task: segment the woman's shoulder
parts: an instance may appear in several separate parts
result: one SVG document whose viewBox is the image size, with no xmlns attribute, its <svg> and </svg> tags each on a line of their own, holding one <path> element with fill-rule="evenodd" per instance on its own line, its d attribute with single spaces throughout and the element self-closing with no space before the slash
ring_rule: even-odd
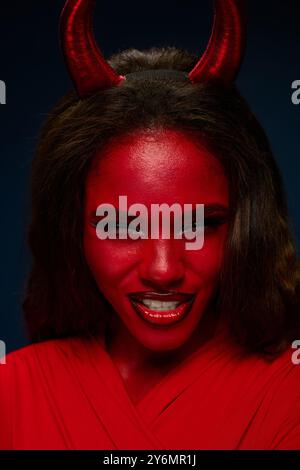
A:
<svg viewBox="0 0 300 470">
<path fill-rule="evenodd" d="M 61 338 L 58 339 L 54 338 L 55 339 L 42 340 L 44 341 L 30 343 L 24 346 L 18 348 L 8 353 L 6 357 L 6 363 L 17 360 L 24 357 L 27 357 L 33 354 L 37 351 L 41 351 L 52 350 L 56 349 L 57 346 L 65 344 L 69 341 L 69 339 Z"/>
<path fill-rule="evenodd" d="M 271 449 L 300 449 L 300 362 L 298 359 L 300 355 L 291 345 L 280 354 L 272 360 L 264 359 L 258 372 L 257 376 L 253 376 L 253 383 L 260 395 L 260 401 L 257 413 L 257 422 L 261 417 L 261 424 L 265 430 L 265 434 L 270 433 L 269 439 L 272 444 Z"/>
<path fill-rule="evenodd" d="M 56 407 L 62 398 L 65 404 L 77 384 L 76 370 L 83 370 L 82 377 L 88 364 L 87 357 L 91 349 L 88 345 L 93 343 L 83 339 L 73 337 L 61 339 L 54 339 L 27 345 L 6 355 L 5 362 L 0 368 L 0 449 L 10 449 L 12 445 L 12 438 L 14 429 L 23 423 L 36 419 L 39 414 L 51 416 L 52 406 Z"/>
<path fill-rule="evenodd" d="M 7 354 L 5 359 L 5 363 L 0 366 L 0 401 L 6 389 L 8 395 L 12 386 L 24 384 L 33 386 L 35 381 L 39 380 L 44 371 L 59 374 L 61 363 L 68 364 L 77 357 L 82 357 L 86 350 L 87 341 L 83 339 L 74 337 L 68 338 L 51 339 L 27 345 Z"/>
<path fill-rule="evenodd" d="M 238 370 L 243 370 L 244 374 L 252 379 L 253 383 L 269 385 L 272 386 L 278 390 L 279 384 L 284 388 L 290 388 L 292 383 L 300 385 L 300 350 L 296 350 L 291 342 L 291 344 L 286 344 L 279 352 L 271 354 L 264 353 L 257 353 L 233 354 L 236 365 Z M 235 348 L 233 352 L 237 352 Z"/>
<path fill-rule="evenodd" d="M 3 366 L 0 370 L 4 371 L 14 366 L 15 367 L 22 364 L 29 363 L 36 360 L 37 355 L 47 356 L 56 355 L 60 351 L 68 351 L 73 343 L 75 338 L 71 338 L 63 339 L 51 339 L 35 343 L 29 344 L 13 351 L 7 354 Z"/>
<path fill-rule="evenodd" d="M 215 361 L 215 373 L 226 368 L 228 372 L 226 386 L 238 394 L 243 388 L 246 394 L 251 391 L 257 395 L 266 396 L 268 401 L 277 402 L 278 406 L 280 402 L 284 402 L 284 407 L 290 407 L 292 401 L 297 404 L 298 409 L 300 405 L 300 348 L 297 350 L 294 343 L 286 344 L 276 353 L 270 354 L 254 352 L 249 352 L 243 347 L 234 342 L 230 336 L 224 336 L 224 342 L 220 342 L 219 349 L 221 352 L 219 361 Z M 300 411 L 297 418 L 300 420 Z"/>
</svg>

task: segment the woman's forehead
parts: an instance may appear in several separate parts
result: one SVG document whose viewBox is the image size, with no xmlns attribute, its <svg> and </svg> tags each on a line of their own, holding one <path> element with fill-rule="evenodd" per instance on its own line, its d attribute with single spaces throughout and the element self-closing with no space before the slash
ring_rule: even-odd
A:
<svg viewBox="0 0 300 470">
<path fill-rule="evenodd" d="M 163 130 L 140 131 L 134 135 L 126 136 L 111 142 L 104 150 L 95 156 L 95 164 L 87 179 L 87 188 L 88 192 L 102 198 L 117 195 L 123 194 L 148 198 L 152 198 L 154 202 L 167 202 L 167 198 L 173 201 L 175 196 L 184 200 L 190 197 L 191 203 L 200 198 L 220 198 L 223 204 L 228 196 L 228 183 L 222 165 L 214 155 L 198 140 L 189 134 L 181 131 L 162 129 Z"/>
</svg>

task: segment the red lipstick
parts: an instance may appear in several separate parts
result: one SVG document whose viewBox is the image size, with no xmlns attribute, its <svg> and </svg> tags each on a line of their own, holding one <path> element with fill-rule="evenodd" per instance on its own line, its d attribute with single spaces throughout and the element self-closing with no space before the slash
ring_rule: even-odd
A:
<svg viewBox="0 0 300 470">
<path fill-rule="evenodd" d="M 175 324 L 183 319 L 188 313 L 191 307 L 194 298 L 194 294 L 189 294 L 178 292 L 159 293 L 153 292 L 140 292 L 136 293 L 128 294 L 129 299 L 135 310 L 142 319 L 152 325 L 163 326 L 169 326 Z"/>
</svg>

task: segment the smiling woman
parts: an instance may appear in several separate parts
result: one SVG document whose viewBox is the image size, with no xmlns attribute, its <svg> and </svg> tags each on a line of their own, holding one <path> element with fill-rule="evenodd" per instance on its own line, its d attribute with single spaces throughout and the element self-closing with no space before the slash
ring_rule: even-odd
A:
<svg viewBox="0 0 300 470">
<path fill-rule="evenodd" d="M 92 225 L 87 222 L 84 234 L 84 249 L 87 262 L 99 289 L 116 311 L 134 337 L 139 339 L 140 344 L 153 350 L 167 350 L 177 348 L 185 343 L 195 329 L 215 290 L 220 272 L 225 240 L 229 223 L 223 221 L 206 234 L 204 247 L 196 251 L 187 250 L 185 239 L 177 239 L 173 236 L 168 238 L 127 240 L 99 240 Z M 228 210 L 229 200 L 228 182 L 221 164 L 211 153 L 201 147 L 195 136 L 174 130 L 160 129 L 156 126 L 146 132 L 136 130 L 130 137 L 120 137 L 95 156 L 94 168 L 89 174 L 86 182 L 85 209 L 87 216 L 102 202 L 107 201 L 114 206 L 118 204 L 118 193 L 126 194 L 130 205 L 139 200 L 151 213 L 151 205 L 164 203 L 171 207 L 177 203 L 183 208 L 188 202 L 195 206 L 199 201 L 208 207 L 214 205 Z M 152 310 L 145 304 L 141 296 L 147 296 L 147 300 L 173 301 L 181 302 L 168 313 L 156 309 Z M 116 344 L 124 344 L 124 351 L 120 353 L 120 360 L 124 360 L 128 347 L 124 340 L 115 339 Z M 174 328 L 154 328 L 153 325 L 170 325 Z M 132 302 L 135 292 L 141 292 L 138 297 Z M 178 296 L 189 296 L 183 300 L 179 301 Z"/>
<path fill-rule="evenodd" d="M 217 0 L 215 25 L 209 47 L 201 60 L 182 50 L 172 48 L 124 51 L 105 61 L 95 44 L 91 30 L 90 0 L 68 0 L 61 21 L 63 52 L 77 92 L 68 94 L 51 113 L 42 131 L 32 170 L 32 217 L 29 234 L 33 265 L 24 300 L 24 312 L 32 344 L 7 356 L 7 364 L 0 368 L 0 448 L 10 449 L 300 449 L 300 369 L 291 362 L 291 344 L 300 334 L 300 277 L 281 178 L 264 132 L 233 83 L 241 62 L 244 40 L 241 1 Z M 199 250 L 186 250 L 184 238 L 171 237 L 98 239 L 95 216 L 98 206 L 105 203 L 117 208 L 120 195 L 126 195 L 129 206 L 139 201 L 149 212 L 152 204 L 205 204 L 204 244 Z"/>
</svg>

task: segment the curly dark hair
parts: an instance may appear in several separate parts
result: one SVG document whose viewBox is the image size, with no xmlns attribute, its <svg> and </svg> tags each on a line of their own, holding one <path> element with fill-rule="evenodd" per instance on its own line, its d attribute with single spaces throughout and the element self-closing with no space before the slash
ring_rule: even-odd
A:
<svg viewBox="0 0 300 470">
<path fill-rule="evenodd" d="M 73 91 L 64 97 L 51 113 L 42 129 L 32 168 L 31 192 L 32 196 L 32 212 L 29 230 L 29 243 L 33 258 L 33 265 L 28 281 L 23 306 L 29 334 L 32 341 L 76 335 L 96 335 L 105 320 L 106 302 L 96 285 L 84 259 L 82 243 L 83 235 L 83 205 L 85 180 L 95 153 L 111 140 L 121 135 L 149 128 L 169 128 L 193 133 L 210 148 L 222 163 L 229 180 L 232 213 L 217 302 L 218 309 L 223 312 L 235 340 L 250 350 L 264 353 L 281 351 L 300 331 L 300 276 L 281 177 L 264 131 L 234 85 L 226 89 L 213 83 L 195 84 L 166 77 L 129 79 L 119 86 L 102 91 L 82 101 Z M 112 56 L 109 62 L 118 73 L 123 75 L 146 70 L 165 69 L 188 71 L 196 64 L 198 58 L 185 51 L 173 48 L 153 49 L 145 51 L 131 49 Z"/>
</svg>

